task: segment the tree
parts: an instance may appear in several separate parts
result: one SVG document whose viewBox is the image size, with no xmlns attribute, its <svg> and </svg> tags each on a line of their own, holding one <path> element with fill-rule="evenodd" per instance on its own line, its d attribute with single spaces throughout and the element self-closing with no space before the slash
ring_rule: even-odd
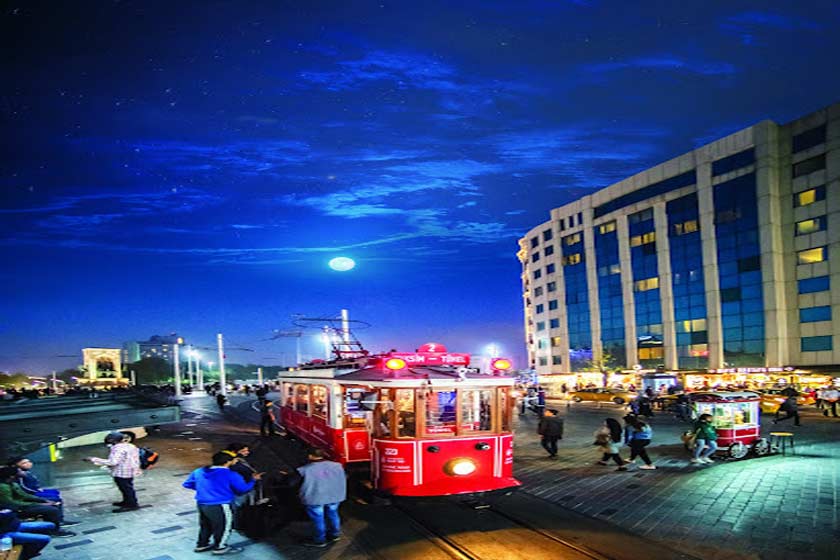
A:
<svg viewBox="0 0 840 560">
<path fill-rule="evenodd" d="M 127 366 L 128 371 L 134 371 L 136 376 L 136 384 L 153 384 L 168 383 L 172 382 L 174 372 L 173 367 L 170 363 L 162 358 L 156 357 L 146 357 Z"/>
</svg>

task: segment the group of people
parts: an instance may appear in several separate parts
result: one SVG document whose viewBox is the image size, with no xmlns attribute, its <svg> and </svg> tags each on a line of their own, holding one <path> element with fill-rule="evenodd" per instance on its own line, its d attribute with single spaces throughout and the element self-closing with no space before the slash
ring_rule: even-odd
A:
<svg viewBox="0 0 840 560">
<path fill-rule="evenodd" d="M 76 525 L 81 522 L 64 519 L 63 501 L 59 490 L 54 488 L 42 488 L 37 476 L 32 472 L 33 463 L 28 457 L 12 457 L 5 466 L 0 468 L 0 538 L 10 538 L 13 544 L 22 546 L 21 559 L 26 560 L 38 556 L 43 548 L 54 538 L 64 538 L 72 537 L 77 534 L 65 528 Z"/>
<path fill-rule="evenodd" d="M 259 472 L 246 460 L 251 451 L 246 444 L 234 443 L 213 455 L 210 464 L 194 470 L 183 483 L 183 487 L 194 491 L 199 515 L 199 534 L 194 552 L 212 551 L 214 555 L 237 554 L 241 549 L 230 546 L 229 539 L 243 508 L 258 503 L 255 499 L 255 486 L 260 483 L 265 473 Z M 299 496 L 313 525 L 312 538 L 304 543 L 309 546 L 322 547 L 341 538 L 341 525 L 338 510 L 340 503 L 346 500 L 346 477 L 342 464 L 327 460 L 323 450 L 313 448 L 308 455 L 308 463 L 300 468 L 291 476 L 294 484 L 299 485 Z"/>
</svg>

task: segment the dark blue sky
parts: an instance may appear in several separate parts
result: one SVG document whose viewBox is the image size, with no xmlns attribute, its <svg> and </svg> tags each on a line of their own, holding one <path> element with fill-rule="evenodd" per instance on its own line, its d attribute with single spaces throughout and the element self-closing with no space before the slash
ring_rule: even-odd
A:
<svg viewBox="0 0 840 560">
<path fill-rule="evenodd" d="M 288 327 L 291 314 L 332 315 L 343 307 L 373 327 L 358 333 L 368 348 L 410 350 L 429 339 L 449 344 L 450 350 L 477 353 L 493 341 L 524 365 L 517 238 L 547 218 L 550 209 L 766 117 L 781 123 L 839 100 L 840 6 L 835 2 L 628 2 L 584 1 L 306 2 L 3 2 L 0 35 L 3 44 L 0 158 L 0 370 L 62 368 L 78 364 L 82 346 L 119 346 L 123 341 L 176 331 L 200 345 L 212 344 L 217 330 L 256 353 L 230 353 L 229 359 L 276 363 L 293 354 L 293 339 L 269 342 L 273 329 Z M 358 260 L 355 271 L 331 272 L 326 261 L 341 254 Z M 314 332 L 303 340 L 306 354 L 318 351 Z"/>
</svg>

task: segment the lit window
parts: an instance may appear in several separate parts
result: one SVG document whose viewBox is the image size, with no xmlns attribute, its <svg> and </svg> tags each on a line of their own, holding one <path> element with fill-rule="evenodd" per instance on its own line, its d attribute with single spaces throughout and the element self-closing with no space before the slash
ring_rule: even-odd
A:
<svg viewBox="0 0 840 560">
<path fill-rule="evenodd" d="M 568 265 L 573 265 L 581 263 L 581 254 L 575 252 L 575 254 L 564 256 L 561 263 L 565 266 Z"/>
<path fill-rule="evenodd" d="M 653 277 L 634 282 L 634 291 L 641 292 L 659 288 L 659 281 L 658 277 Z"/>
<path fill-rule="evenodd" d="M 614 221 L 607 222 L 598 226 L 598 230 L 601 235 L 606 234 L 612 232 L 616 230 L 616 221 L 612 220 Z"/>
<path fill-rule="evenodd" d="M 694 219 L 682 223 L 674 224 L 674 234 L 678 236 L 690 233 L 697 232 L 699 229 L 698 221 Z"/>
<path fill-rule="evenodd" d="M 581 233 L 576 233 L 567 236 L 563 238 L 564 245 L 569 246 L 573 245 L 581 241 Z"/>
<path fill-rule="evenodd" d="M 794 194 L 794 206 L 797 207 L 806 206 L 818 201 L 825 200 L 825 186 L 823 185 L 805 191 Z"/>
<path fill-rule="evenodd" d="M 558 347 L 562 345 L 562 338 L 558 336 L 551 338 L 551 346 L 554 347 Z"/>
<path fill-rule="evenodd" d="M 797 252 L 797 264 L 809 264 L 821 262 L 826 260 L 826 247 L 817 247 L 815 248 L 809 249 Z"/>
<path fill-rule="evenodd" d="M 661 347 L 638 348 L 638 358 L 643 360 L 646 359 L 659 359 L 663 358 L 664 354 L 664 348 L 660 346 Z"/>
<path fill-rule="evenodd" d="M 804 235 L 820 231 L 826 229 L 826 217 L 824 216 L 813 218 L 795 223 L 795 235 Z"/>
<path fill-rule="evenodd" d="M 678 332 L 697 332 L 706 331 L 707 329 L 706 318 L 689 320 L 679 321 L 676 322 L 676 327 Z"/>
<path fill-rule="evenodd" d="M 655 231 L 651 231 L 640 235 L 634 236 L 630 238 L 630 243 L 631 247 L 635 247 L 655 242 Z"/>
</svg>

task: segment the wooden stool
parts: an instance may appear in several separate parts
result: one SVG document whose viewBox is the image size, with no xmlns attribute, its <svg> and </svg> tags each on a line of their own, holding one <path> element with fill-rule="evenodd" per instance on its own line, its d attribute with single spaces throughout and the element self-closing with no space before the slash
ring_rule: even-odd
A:
<svg viewBox="0 0 840 560">
<path fill-rule="evenodd" d="M 0 560 L 18 560 L 22 553 L 22 545 L 14 545 L 12 549 L 4 552 L 0 552 Z"/>
<path fill-rule="evenodd" d="M 790 432 L 770 432 L 770 441 L 769 441 L 771 448 L 780 449 L 784 457 L 788 446 L 791 450 L 792 454 L 795 454 L 795 441 L 794 434 Z"/>
</svg>

